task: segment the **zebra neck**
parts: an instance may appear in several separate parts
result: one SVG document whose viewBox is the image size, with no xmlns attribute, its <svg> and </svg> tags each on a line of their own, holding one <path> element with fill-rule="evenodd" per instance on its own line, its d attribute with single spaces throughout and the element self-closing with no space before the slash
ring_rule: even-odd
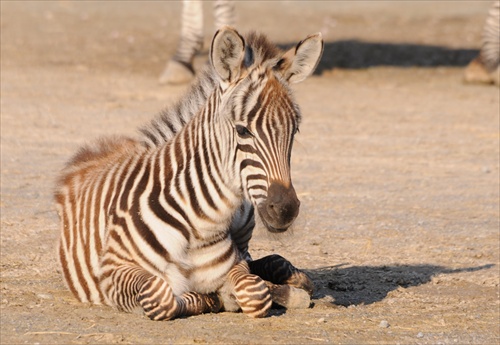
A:
<svg viewBox="0 0 500 345">
<path fill-rule="evenodd" d="M 190 220 L 196 219 L 196 228 L 201 232 L 211 233 L 227 231 L 232 217 L 242 203 L 241 182 L 238 186 L 239 176 L 235 173 L 234 162 L 235 150 L 233 129 L 229 122 L 224 120 L 219 111 L 220 91 L 216 90 L 207 101 L 205 106 L 182 130 L 171 142 L 166 144 L 167 151 L 164 156 L 167 161 L 172 159 L 171 163 L 173 183 L 167 183 L 167 187 L 176 186 L 176 191 L 179 196 L 176 201 L 182 209 L 191 211 L 187 216 Z"/>
</svg>

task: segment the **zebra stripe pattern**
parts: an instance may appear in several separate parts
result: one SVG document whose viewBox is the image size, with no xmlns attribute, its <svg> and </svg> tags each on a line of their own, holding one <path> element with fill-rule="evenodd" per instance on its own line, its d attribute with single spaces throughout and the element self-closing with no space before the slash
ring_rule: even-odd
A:
<svg viewBox="0 0 500 345">
<path fill-rule="evenodd" d="M 471 61 L 465 70 L 464 77 L 466 82 L 477 83 L 484 83 L 488 84 L 492 83 L 500 85 L 500 1 L 495 1 L 489 9 L 488 16 L 483 27 L 481 48 L 478 56 Z"/>
<path fill-rule="evenodd" d="M 183 4 L 181 20 L 181 32 L 176 51 L 174 55 L 165 68 L 159 79 L 160 83 L 180 84 L 190 82 L 193 78 L 195 73 L 193 65 L 194 56 L 202 49 L 204 37 L 203 30 L 203 4 L 201 0 L 184 0 Z M 227 25 L 232 26 L 235 24 L 235 11 L 233 2 L 228 0 L 216 0 L 213 5 L 214 28 L 217 29 Z"/>
<path fill-rule="evenodd" d="M 107 304 L 128 312 L 141 308 L 150 319 L 160 320 L 222 310 L 233 311 L 240 310 L 252 317 L 264 317 L 272 304 L 270 289 L 264 280 L 252 273 L 245 259 L 253 225 L 253 207 L 257 210 L 268 230 L 276 232 L 285 231 L 297 216 L 299 204 L 291 183 L 289 170 L 292 141 L 300 121 L 300 113 L 287 84 L 301 81 L 312 73 L 322 53 L 323 43 L 319 34 L 309 36 L 288 52 L 283 53 L 270 44 L 264 36 L 252 35 L 245 39 L 231 27 L 216 32 L 211 47 L 210 81 L 202 85 L 214 84 L 213 89 L 197 112 L 164 135 L 159 132 L 170 124 L 162 116 L 143 132 L 144 141 L 120 137 L 104 139 L 81 149 L 69 163 L 61 175 L 55 195 L 61 219 L 62 229 L 59 251 L 63 274 L 70 290 L 80 301 Z"/>
<path fill-rule="evenodd" d="M 500 1 L 495 1 L 491 7 L 483 30 L 483 36 L 482 45 L 480 53 L 480 57 L 486 68 L 489 72 L 493 72 L 500 66 Z"/>
</svg>

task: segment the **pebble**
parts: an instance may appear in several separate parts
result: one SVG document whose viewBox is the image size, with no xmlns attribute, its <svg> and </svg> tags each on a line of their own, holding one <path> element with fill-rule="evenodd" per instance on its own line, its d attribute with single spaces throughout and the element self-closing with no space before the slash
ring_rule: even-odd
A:
<svg viewBox="0 0 500 345">
<path fill-rule="evenodd" d="M 424 336 L 425 335 L 421 332 L 420 331 L 417 335 L 417 338 L 423 338 Z"/>
<path fill-rule="evenodd" d="M 380 328 L 388 328 L 389 326 L 389 325 L 388 321 L 384 320 L 382 320 L 379 325 Z"/>
<path fill-rule="evenodd" d="M 325 318 L 320 318 L 316 321 L 319 323 L 325 323 L 326 322 Z"/>
<path fill-rule="evenodd" d="M 322 301 L 328 303 L 332 303 L 336 300 L 330 295 L 325 295 L 324 297 L 320 299 Z"/>
</svg>

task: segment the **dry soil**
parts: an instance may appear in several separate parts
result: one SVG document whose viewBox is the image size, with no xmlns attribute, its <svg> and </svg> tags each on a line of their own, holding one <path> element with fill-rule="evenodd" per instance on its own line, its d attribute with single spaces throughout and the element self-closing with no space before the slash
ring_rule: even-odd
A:
<svg viewBox="0 0 500 345">
<path fill-rule="evenodd" d="M 305 343 L 499 344 L 499 88 L 462 84 L 463 67 L 476 55 L 489 2 L 472 1 L 416 2 L 237 2 L 238 28 L 243 32 L 257 28 L 285 47 L 312 33 L 322 31 L 326 49 L 317 74 L 294 88 L 305 119 L 293 150 L 293 182 L 302 202 L 301 213 L 291 233 L 276 239 L 259 228 L 250 248 L 255 258 L 278 252 L 309 273 L 317 287 L 310 310 L 275 310 L 270 317 L 255 320 L 238 313 L 209 314 L 166 322 L 152 322 L 141 315 L 120 313 L 108 307 L 79 304 L 63 285 L 55 254 L 59 225 L 52 198 L 53 181 L 63 165 L 81 144 L 101 135 L 120 134 L 135 135 L 137 128 L 182 94 L 186 86 L 160 86 L 156 81 L 177 43 L 181 3 L 153 1 L 48 2 L 1 1 L 1 333 L 0 343 L 127 343 L 176 343 L 296 344 Z M 207 44 L 213 31 L 209 3 L 205 4 Z M 206 61 L 206 50 L 197 59 L 197 67 Z"/>
</svg>

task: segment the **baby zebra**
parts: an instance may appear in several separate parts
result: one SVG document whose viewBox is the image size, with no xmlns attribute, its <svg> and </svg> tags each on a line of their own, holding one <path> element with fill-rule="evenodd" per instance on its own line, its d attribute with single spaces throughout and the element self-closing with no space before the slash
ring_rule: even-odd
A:
<svg viewBox="0 0 500 345">
<path fill-rule="evenodd" d="M 291 182 L 290 163 L 292 143 L 300 123 L 300 111 L 293 99 L 288 84 L 301 81 L 313 72 L 322 54 L 323 44 L 320 34 L 311 35 L 286 53 L 279 51 L 262 36 L 252 36 L 251 45 L 234 29 L 226 27 L 216 33 L 211 44 L 210 69 L 215 86 L 198 111 L 180 127 L 172 130 L 172 139 L 160 141 L 152 129 L 149 143 L 123 137 L 108 138 L 81 149 L 66 166 L 60 178 L 55 194 L 62 225 L 59 253 L 63 274 L 70 290 L 82 302 L 103 303 L 130 312 L 140 307 L 150 319 L 161 320 L 222 310 L 233 311 L 241 310 L 252 317 L 265 317 L 274 297 L 279 304 L 280 284 L 289 284 L 311 292 L 311 285 L 306 276 L 281 257 L 271 256 L 260 260 L 247 262 L 248 236 L 241 233 L 253 215 L 253 206 L 270 232 L 283 232 L 292 224 L 298 214 L 300 205 Z"/>
</svg>

